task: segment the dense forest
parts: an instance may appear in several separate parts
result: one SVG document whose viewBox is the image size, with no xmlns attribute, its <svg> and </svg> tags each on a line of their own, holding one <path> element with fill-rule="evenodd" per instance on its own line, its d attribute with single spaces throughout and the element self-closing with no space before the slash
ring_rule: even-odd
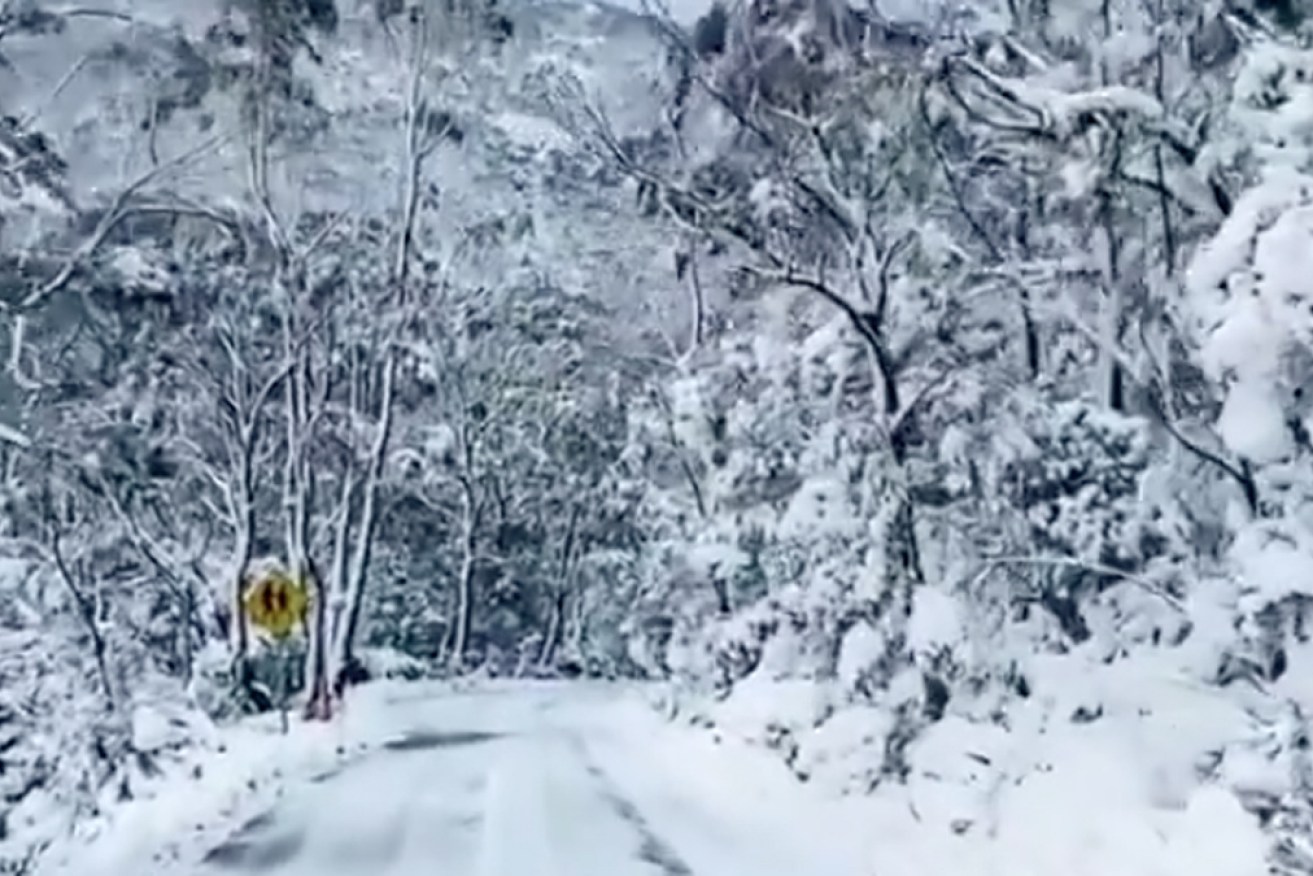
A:
<svg viewBox="0 0 1313 876">
<path fill-rule="evenodd" d="M 1205 781 L 1228 788 L 1265 829 L 1276 874 L 1313 873 L 1313 762 L 1309 748 L 1313 668 L 1313 11 L 1297 0 L 738 1 L 697 8 L 519 0 L 95 0 L 0 0 L 0 873 L 27 873 L 55 834 L 136 794 L 201 724 L 272 709 L 281 665 L 240 608 L 258 570 L 278 563 L 314 586 L 310 612 L 294 641 L 299 720 L 329 719 L 349 686 L 383 674 L 578 677 L 659 681 L 668 714 L 773 746 L 803 781 L 824 777 L 859 795 L 905 781 L 951 732 L 976 739 L 1131 723 L 1160 745 L 1163 806 Z M 1185 732 L 1168 703 L 1186 695 L 1213 708 L 1218 721 Z M 152 748 L 135 731 L 145 714 L 166 715 L 181 731 Z"/>
</svg>

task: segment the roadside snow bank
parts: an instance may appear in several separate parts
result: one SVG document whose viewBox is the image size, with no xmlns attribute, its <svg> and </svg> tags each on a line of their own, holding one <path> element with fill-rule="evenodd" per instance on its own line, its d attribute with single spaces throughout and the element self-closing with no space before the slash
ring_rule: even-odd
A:
<svg viewBox="0 0 1313 876">
<path fill-rule="evenodd" d="M 1035 658 L 1029 670 L 1030 696 L 1007 700 L 1005 708 L 962 705 L 922 729 L 900 754 L 909 771 L 903 784 L 881 774 L 898 717 L 879 705 L 847 704 L 835 689 L 813 682 L 773 682 L 749 677 L 722 701 L 686 704 L 677 711 L 684 724 L 713 728 L 709 734 L 668 723 L 663 746 L 649 745 L 706 794 L 729 795 L 778 812 L 771 815 L 783 833 L 812 834 L 847 868 L 860 858 L 867 870 L 833 869 L 825 873 L 877 872 L 887 876 L 921 876 L 929 872 L 1026 876 L 1107 876 L 1249 876 L 1265 872 L 1273 842 L 1250 811 L 1277 797 L 1295 776 L 1297 751 L 1273 737 L 1279 704 L 1272 697 L 1220 689 L 1195 682 L 1169 659 L 1145 655 L 1111 664 L 1079 653 Z M 851 834 L 872 839 L 855 848 Z"/>
<path fill-rule="evenodd" d="M 264 715 L 227 726 L 182 727 L 183 718 L 149 708 L 137 708 L 133 721 L 134 738 L 153 753 L 174 747 L 176 756 L 161 763 L 163 770 L 147 784 L 138 787 L 135 799 L 107 806 L 100 817 L 80 824 L 73 834 L 57 841 L 37 860 L 36 876 L 97 876 L 101 874 L 162 873 L 193 866 L 205 852 L 280 797 L 287 782 L 307 779 L 332 770 L 388 738 L 392 731 L 384 704 L 396 695 L 398 683 L 380 682 L 353 689 L 340 716 L 326 724 L 292 721 L 288 734 L 282 734 L 278 715 Z M 191 744 L 178 745 L 184 734 Z"/>
</svg>

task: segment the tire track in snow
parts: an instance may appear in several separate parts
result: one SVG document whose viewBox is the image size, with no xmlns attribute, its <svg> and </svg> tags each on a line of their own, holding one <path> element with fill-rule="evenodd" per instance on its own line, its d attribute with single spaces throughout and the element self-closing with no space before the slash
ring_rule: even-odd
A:
<svg viewBox="0 0 1313 876">
<path fill-rule="evenodd" d="M 639 836 L 641 845 L 638 853 L 640 860 L 660 868 L 662 876 L 694 876 L 693 871 L 671 845 L 656 834 L 635 804 L 621 793 L 601 768 L 593 762 L 582 739 L 571 733 L 570 741 L 585 769 L 598 786 L 600 795 L 617 815 L 634 829 Z"/>
<path fill-rule="evenodd" d="M 449 865 L 469 843 L 464 838 L 478 833 L 480 813 L 447 805 L 480 798 L 483 776 L 454 768 L 458 750 L 496 742 L 501 736 L 492 733 L 416 730 L 385 743 L 379 756 L 349 767 L 334 767 L 310 778 L 304 787 L 245 823 L 202 858 L 200 872 L 210 873 L 326 876 L 330 874 L 380 874 L 422 872 L 427 858 Z"/>
<path fill-rule="evenodd" d="M 287 829 L 281 828 L 270 813 L 261 813 L 244 824 L 229 839 L 206 854 L 203 859 L 203 865 L 219 869 L 256 873 L 263 873 L 285 865 L 299 854 L 305 843 L 305 831 L 300 825 Z"/>
<path fill-rule="evenodd" d="M 509 743 L 498 752 L 498 757 L 490 764 L 484 799 L 483 831 L 477 876 L 694 876 L 680 855 L 651 829 L 642 813 L 591 763 L 580 741 L 570 732 L 557 728 Z"/>
</svg>

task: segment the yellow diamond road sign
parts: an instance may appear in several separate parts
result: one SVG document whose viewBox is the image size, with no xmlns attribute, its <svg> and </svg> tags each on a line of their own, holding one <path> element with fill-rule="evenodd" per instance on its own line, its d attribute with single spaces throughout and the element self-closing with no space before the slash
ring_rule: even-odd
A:
<svg viewBox="0 0 1313 876">
<path fill-rule="evenodd" d="M 245 608 L 252 623 L 279 639 L 286 638 L 303 619 L 309 600 L 308 592 L 303 583 L 295 580 L 280 570 L 264 574 L 254 581 L 245 598 Z"/>
</svg>

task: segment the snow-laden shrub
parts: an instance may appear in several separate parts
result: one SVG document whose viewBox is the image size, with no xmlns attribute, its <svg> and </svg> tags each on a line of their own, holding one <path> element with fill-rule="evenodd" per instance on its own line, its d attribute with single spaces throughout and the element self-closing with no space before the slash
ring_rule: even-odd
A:
<svg viewBox="0 0 1313 876">
<path fill-rule="evenodd" d="M 1144 421 L 1100 410 L 1087 403 L 1078 401 L 1057 404 L 1029 412 L 1023 423 L 1033 447 L 1000 471 L 1000 485 L 1013 505 L 1026 516 L 1034 543 L 1042 549 L 1110 565 L 1137 561 L 1146 552 L 1140 544 L 1146 535 L 1132 511 L 1139 495 L 1139 482 L 1149 461 L 1149 441 Z"/>
<path fill-rule="evenodd" d="M 223 720 L 236 714 L 237 710 L 231 695 L 232 688 L 227 655 L 217 655 L 212 651 L 202 655 L 196 666 L 196 671 L 188 690 L 188 695 L 200 710 L 214 720 Z"/>
<path fill-rule="evenodd" d="M 1214 425 L 1226 450 L 1241 462 L 1249 476 L 1252 502 L 1231 514 L 1226 567 L 1213 585 L 1212 614 L 1213 624 L 1215 647 L 1201 658 L 1213 681 L 1233 691 L 1256 685 L 1266 693 L 1252 706 L 1263 729 L 1243 752 L 1234 750 L 1219 758 L 1217 769 L 1239 787 L 1248 806 L 1274 833 L 1282 872 L 1307 872 L 1313 865 L 1313 850 L 1306 840 L 1313 815 L 1309 751 L 1309 644 L 1310 606 L 1313 602 L 1313 414 L 1309 404 L 1313 377 L 1313 296 L 1307 283 L 1313 266 L 1308 242 L 1313 229 L 1313 177 L 1309 177 L 1309 74 L 1312 55 L 1305 51 L 1268 44 L 1251 53 L 1236 83 L 1232 122 L 1251 129 L 1250 182 L 1217 233 L 1194 255 L 1179 308 L 1206 373 L 1224 402 Z"/>
<path fill-rule="evenodd" d="M 428 673 L 428 666 L 422 661 L 395 648 L 364 648 L 359 656 L 369 679 L 391 679 L 418 680 L 424 678 Z"/>
<path fill-rule="evenodd" d="M 185 692 L 181 680 L 165 671 L 176 665 L 171 656 L 154 654 L 148 640 L 131 634 L 140 620 L 124 611 L 108 583 L 99 593 L 106 602 L 102 616 L 86 619 L 52 571 L 40 563 L 0 563 L 0 873 L 23 873 L 51 843 L 111 812 L 119 803 L 138 798 L 162 774 L 212 737 L 213 728 L 204 711 L 226 714 L 230 693 L 207 682 L 215 656 L 207 649 L 195 655 L 193 685 Z"/>
<path fill-rule="evenodd" d="M 95 817 L 119 801 L 133 798 L 138 783 L 157 772 L 156 752 L 136 748 L 131 715 L 122 701 L 111 708 L 97 682 L 98 674 L 75 645 L 49 628 L 39 633 L 32 631 L 6 631 L 0 634 L 0 711 L 0 793 L 0 872 L 22 872 L 23 862 L 33 860 L 47 845 L 85 819 Z"/>
</svg>

